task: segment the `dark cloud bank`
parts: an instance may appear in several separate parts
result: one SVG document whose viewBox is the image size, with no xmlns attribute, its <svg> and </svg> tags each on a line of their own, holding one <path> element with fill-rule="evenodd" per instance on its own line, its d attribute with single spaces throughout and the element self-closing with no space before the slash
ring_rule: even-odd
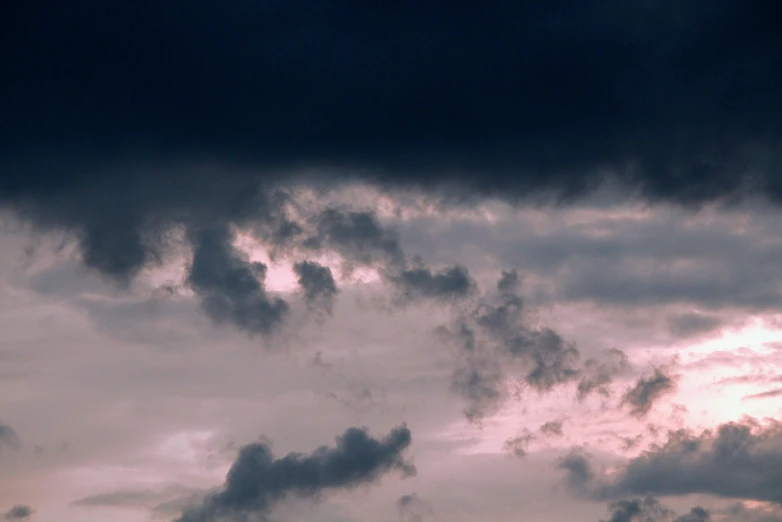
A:
<svg viewBox="0 0 782 522">
<path fill-rule="evenodd" d="M 119 164 L 172 167 L 195 161 L 259 168 L 266 177 L 287 167 L 307 165 L 370 170 L 374 180 L 427 186 L 457 184 L 487 194 L 522 195 L 545 188 L 572 195 L 588 190 L 602 179 L 601 169 L 616 168 L 615 178 L 649 197 L 683 201 L 702 201 L 756 188 L 778 198 L 782 186 L 771 174 L 779 167 L 780 63 L 779 7 L 772 1 L 740 0 L 583 3 L 571 0 L 475 3 L 460 0 L 444 5 L 406 1 L 392 4 L 298 0 L 286 2 L 189 3 L 186 9 L 147 1 L 123 5 L 86 1 L 73 8 L 27 3 L 3 8 L 3 62 L 8 73 L 2 85 L 4 181 L 0 187 L 5 196 L 20 201 L 88 187 L 118 188 L 107 174 Z M 158 201 L 177 198 L 171 191 L 187 180 L 206 189 L 212 182 L 173 167 L 163 174 Z M 242 182 L 253 175 L 228 174 L 221 182 Z"/>
<path fill-rule="evenodd" d="M 272 187 L 307 181 L 319 186 L 354 180 L 452 195 L 500 196 L 511 200 L 545 194 L 568 199 L 587 193 L 607 181 L 648 200 L 690 203 L 724 200 L 752 193 L 782 201 L 779 177 L 782 110 L 782 37 L 777 29 L 781 9 L 773 1 L 739 0 L 584 3 L 568 0 L 545 2 L 450 2 L 448 6 L 406 1 L 385 5 L 347 1 L 193 2 L 182 8 L 145 1 L 122 5 L 91 0 L 67 7 L 27 2 L 2 7 L 2 59 L 6 73 L 0 87 L 4 124 L 0 130 L 0 202 L 42 227 L 62 227 L 78 234 L 87 264 L 116 277 L 129 277 L 165 252 L 167 230 L 174 224 L 262 222 L 275 225 L 274 241 L 283 241 L 297 226 L 280 218 Z M 455 282 L 409 273 L 425 289 Z"/>
<path fill-rule="evenodd" d="M 405 425 L 394 429 L 385 437 L 378 439 L 371 437 L 365 429 L 353 428 L 349 429 L 336 439 L 336 447 L 321 447 L 309 454 L 292 453 L 278 459 L 274 458 L 269 446 L 261 443 L 251 444 L 243 447 L 228 473 L 224 486 L 218 491 L 209 495 L 200 503 L 187 509 L 175 522 L 210 522 L 218 520 L 238 521 L 251 519 L 266 520 L 276 503 L 290 496 L 313 498 L 331 490 L 352 488 L 374 482 L 383 475 L 393 471 L 399 471 L 405 476 L 416 473 L 412 463 L 405 460 L 403 454 L 411 443 L 411 433 Z"/>
</svg>

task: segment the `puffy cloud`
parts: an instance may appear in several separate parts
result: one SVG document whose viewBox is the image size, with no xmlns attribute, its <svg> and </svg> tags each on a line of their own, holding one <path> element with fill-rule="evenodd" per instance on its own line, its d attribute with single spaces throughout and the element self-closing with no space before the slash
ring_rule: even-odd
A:
<svg viewBox="0 0 782 522">
<path fill-rule="evenodd" d="M 309 303 L 322 309 L 326 312 L 330 314 L 332 310 L 333 301 L 338 291 L 335 281 L 330 268 L 311 261 L 304 261 L 294 264 L 293 269 L 298 277 L 298 282 L 304 292 L 306 298 Z"/>
<path fill-rule="evenodd" d="M 400 426 L 381 439 L 372 438 L 365 429 L 350 428 L 337 438 L 334 448 L 322 447 L 309 454 L 291 453 L 279 459 L 274 458 L 268 445 L 260 443 L 244 446 L 228 472 L 224 486 L 218 491 L 209 495 L 199 504 L 185 510 L 176 522 L 209 522 L 226 519 L 244 520 L 248 515 L 267 516 L 276 503 L 289 495 L 305 497 L 316 497 L 327 489 L 350 488 L 373 482 L 385 473 L 396 470 L 406 475 L 415 473 L 415 468 L 403 458 L 403 453 L 411 443 L 411 434 L 407 426 Z"/>
<path fill-rule="evenodd" d="M 24 521 L 29 519 L 33 515 L 34 511 L 31 507 L 24 505 L 16 505 L 2 515 L 4 520 L 11 521 Z"/>
<path fill-rule="evenodd" d="M 722 424 L 715 430 L 705 430 L 698 434 L 685 430 L 671 431 L 664 443 L 654 444 L 638 456 L 621 464 L 616 472 L 608 475 L 599 472 L 585 454 L 573 453 L 560 462 L 559 467 L 567 472 L 567 483 L 579 491 L 593 498 L 616 498 L 631 494 L 680 495 L 704 493 L 727 498 L 782 503 L 779 487 L 782 476 L 779 471 L 782 461 L 782 426 L 774 421 L 764 424 L 748 419 L 743 421 Z"/>
<path fill-rule="evenodd" d="M 653 406 L 655 401 L 666 394 L 675 391 L 676 385 L 676 377 L 669 376 L 663 368 L 655 368 L 651 376 L 641 376 L 633 386 L 627 390 L 622 399 L 622 405 L 629 407 L 631 415 L 641 418 L 645 417 L 649 412 Z"/>
</svg>

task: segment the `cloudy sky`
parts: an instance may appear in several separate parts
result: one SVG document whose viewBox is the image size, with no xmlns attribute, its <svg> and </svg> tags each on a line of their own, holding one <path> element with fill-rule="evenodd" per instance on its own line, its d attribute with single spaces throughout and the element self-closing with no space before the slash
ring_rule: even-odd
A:
<svg viewBox="0 0 782 522">
<path fill-rule="evenodd" d="M 87 0 L 59 5 L 28 1 L 0 8 L 0 115 L 0 520 L 43 522 L 551 522 L 782 522 L 782 79 L 782 10 L 773 1 L 747 0 L 353 2 L 345 0 L 280 0 L 110 3 Z"/>
</svg>

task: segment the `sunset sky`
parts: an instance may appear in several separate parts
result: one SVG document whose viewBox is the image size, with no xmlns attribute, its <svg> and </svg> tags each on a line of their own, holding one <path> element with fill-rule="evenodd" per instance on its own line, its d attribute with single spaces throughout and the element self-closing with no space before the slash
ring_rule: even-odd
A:
<svg viewBox="0 0 782 522">
<path fill-rule="evenodd" d="M 780 5 L 764 0 L 430 1 L 279 0 L 111 3 L 87 0 L 73 3 L 17 2 L 0 10 L 0 340 L 0 520 L 42 522 L 782 522 L 782 16 Z"/>
</svg>

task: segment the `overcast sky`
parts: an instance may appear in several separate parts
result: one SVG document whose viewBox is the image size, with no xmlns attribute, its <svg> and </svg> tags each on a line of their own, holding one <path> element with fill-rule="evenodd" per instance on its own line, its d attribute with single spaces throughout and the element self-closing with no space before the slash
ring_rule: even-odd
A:
<svg viewBox="0 0 782 522">
<path fill-rule="evenodd" d="M 782 97 L 782 11 L 774 2 L 740 0 L 412 2 L 285 1 L 110 4 L 89 0 L 60 6 L 20 3 L 0 10 L 3 74 L 0 95 L 0 520 L 43 522 L 551 522 L 782 522 Z"/>
</svg>

